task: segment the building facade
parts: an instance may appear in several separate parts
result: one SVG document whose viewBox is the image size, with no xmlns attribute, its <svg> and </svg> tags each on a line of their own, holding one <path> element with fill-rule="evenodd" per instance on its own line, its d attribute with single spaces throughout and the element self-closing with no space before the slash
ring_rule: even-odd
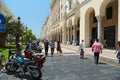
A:
<svg viewBox="0 0 120 80">
<path fill-rule="evenodd" d="M 81 40 L 85 40 L 85 45 L 86 47 L 91 46 L 93 40 L 97 38 L 102 42 L 100 43 L 106 44 L 107 49 L 108 48 L 112 48 L 116 46 L 117 41 L 120 41 L 120 5 L 120 1 L 118 0 L 59 0 L 60 4 L 60 9 L 59 13 L 60 19 L 59 25 L 53 28 L 51 28 L 52 30 L 51 34 L 49 34 L 53 36 L 57 35 L 61 35 L 60 38 L 62 43 L 65 44 L 78 45 Z M 56 1 L 54 0 L 52 0 L 52 3 L 50 4 L 53 4 L 53 1 Z M 52 27 L 53 26 L 48 26 L 51 27 Z M 55 5 L 54 7 L 56 7 Z"/>
<path fill-rule="evenodd" d="M 11 9 L 7 9 L 9 8 L 0 0 L 0 13 L 4 15 L 5 17 L 6 15 L 13 16 L 14 17 L 13 13 L 9 10 Z"/>
</svg>

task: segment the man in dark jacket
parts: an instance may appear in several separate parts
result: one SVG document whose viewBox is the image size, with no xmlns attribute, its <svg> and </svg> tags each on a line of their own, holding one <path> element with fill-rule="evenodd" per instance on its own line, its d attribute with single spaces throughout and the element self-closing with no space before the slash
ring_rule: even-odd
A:
<svg viewBox="0 0 120 80">
<path fill-rule="evenodd" d="M 48 52 L 49 44 L 48 40 L 45 40 L 44 43 L 45 52 L 45 56 L 48 56 Z"/>
</svg>

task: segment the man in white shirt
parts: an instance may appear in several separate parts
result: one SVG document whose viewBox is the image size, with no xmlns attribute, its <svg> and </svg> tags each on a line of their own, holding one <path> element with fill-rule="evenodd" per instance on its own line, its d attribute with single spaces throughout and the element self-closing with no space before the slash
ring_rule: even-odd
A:
<svg viewBox="0 0 120 80">
<path fill-rule="evenodd" d="M 84 40 L 83 39 L 79 46 L 79 50 L 81 50 L 80 53 L 80 58 L 83 59 L 84 59 L 84 43 L 83 45 Z"/>
</svg>

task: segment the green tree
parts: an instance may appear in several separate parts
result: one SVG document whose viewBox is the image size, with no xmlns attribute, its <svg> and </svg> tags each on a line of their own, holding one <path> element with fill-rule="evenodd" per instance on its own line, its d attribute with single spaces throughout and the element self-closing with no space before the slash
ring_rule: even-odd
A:
<svg viewBox="0 0 120 80">
<path fill-rule="evenodd" d="M 9 28 L 11 25 L 10 21 L 12 18 L 12 16 L 5 16 L 6 21 L 5 25 L 6 29 L 6 32 L 4 33 L 0 33 L 0 47 L 4 47 L 5 45 L 6 38 L 8 33 Z"/>
<path fill-rule="evenodd" d="M 25 34 L 24 33 L 23 38 L 25 41 L 36 40 L 36 36 L 32 33 L 32 30 L 27 30 Z"/>
<path fill-rule="evenodd" d="M 21 22 L 17 20 L 16 20 L 11 19 L 14 17 L 10 16 L 7 16 L 5 17 L 6 19 L 6 34 L 9 34 L 15 37 L 16 43 L 16 44 L 20 41 L 20 37 L 23 35 L 24 27 L 22 22 L 21 24 Z"/>
</svg>

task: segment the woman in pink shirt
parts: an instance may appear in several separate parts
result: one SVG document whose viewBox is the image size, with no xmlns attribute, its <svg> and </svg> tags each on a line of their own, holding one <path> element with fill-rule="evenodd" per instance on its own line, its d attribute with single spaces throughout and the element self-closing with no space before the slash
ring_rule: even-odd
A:
<svg viewBox="0 0 120 80">
<path fill-rule="evenodd" d="M 93 43 L 92 48 L 94 52 L 94 58 L 95 64 L 98 64 L 100 51 L 102 54 L 102 45 L 99 41 L 99 39 L 97 39 L 95 43 L 94 41 L 94 45 Z"/>
</svg>

